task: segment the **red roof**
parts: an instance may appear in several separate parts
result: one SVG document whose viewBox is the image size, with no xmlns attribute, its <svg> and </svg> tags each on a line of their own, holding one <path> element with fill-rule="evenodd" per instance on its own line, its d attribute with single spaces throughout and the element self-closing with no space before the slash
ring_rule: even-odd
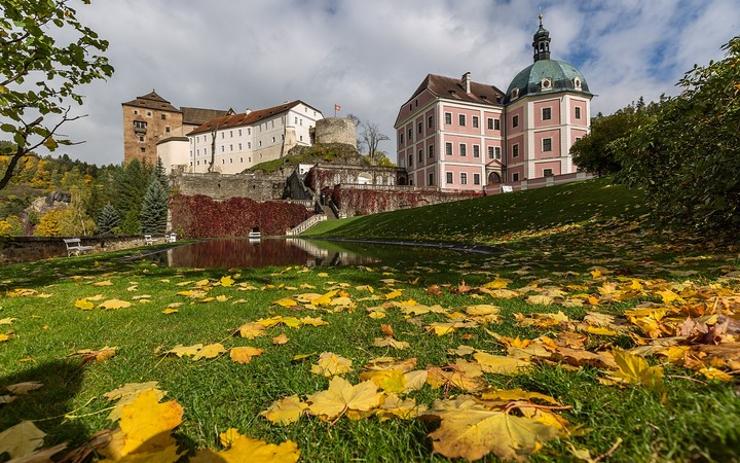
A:
<svg viewBox="0 0 740 463">
<path fill-rule="evenodd" d="M 193 135 L 210 132 L 214 130 L 218 130 L 236 127 L 240 127 L 253 124 L 259 121 L 287 111 L 299 104 L 303 104 L 310 107 L 310 106 L 300 100 L 294 100 L 294 101 L 268 108 L 253 111 L 249 113 L 241 113 L 213 118 L 191 131 L 186 135 Z"/>
</svg>

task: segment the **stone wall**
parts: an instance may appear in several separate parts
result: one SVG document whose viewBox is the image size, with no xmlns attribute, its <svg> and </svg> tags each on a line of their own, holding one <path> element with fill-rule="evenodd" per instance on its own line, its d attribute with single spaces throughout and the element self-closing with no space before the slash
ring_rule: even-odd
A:
<svg viewBox="0 0 740 463">
<path fill-rule="evenodd" d="M 215 173 L 196 174 L 192 173 L 180 173 L 171 177 L 174 190 L 181 194 L 189 196 L 196 195 L 204 195 L 216 200 L 224 200 L 235 197 L 249 198 L 258 201 L 278 200 L 282 198 L 285 188 L 286 178 L 281 175 L 273 175 L 256 172 L 257 173 L 227 175 Z"/>
<path fill-rule="evenodd" d="M 356 149 L 357 145 L 356 127 L 353 121 L 348 118 L 326 118 L 317 120 L 314 130 L 314 143 L 320 144 L 339 143 L 350 145 Z"/>
<path fill-rule="evenodd" d="M 337 185 L 332 189 L 324 190 L 325 194 L 330 194 L 332 199 L 341 212 L 348 216 L 365 215 L 402 209 L 419 207 L 474 198 L 482 194 L 475 192 L 441 192 L 434 189 L 427 189 L 411 187 L 396 186 L 380 187 L 376 186 L 344 185 Z"/>
<path fill-rule="evenodd" d="M 1 237 L 0 242 L 0 264 L 4 264 L 33 261 L 42 259 L 67 256 L 66 248 L 62 237 Z M 132 248 L 144 245 L 143 236 L 123 236 L 121 237 L 81 237 L 81 244 L 94 247 L 93 252 L 111 251 Z M 164 238 L 160 238 L 158 242 L 164 242 Z"/>
<path fill-rule="evenodd" d="M 393 167 L 363 166 L 357 166 L 322 164 L 317 164 L 307 173 L 305 181 L 306 185 L 315 191 L 321 191 L 339 184 L 353 184 L 384 185 L 391 186 L 397 184 L 399 175 L 406 171 Z"/>
<path fill-rule="evenodd" d="M 127 163 L 134 159 L 138 159 L 152 165 L 156 164 L 156 143 L 164 138 L 174 136 L 182 136 L 182 113 L 168 110 L 161 110 L 125 105 L 122 105 L 123 118 L 124 162 Z M 134 120 L 142 120 L 148 124 L 145 131 L 137 132 L 134 127 Z"/>
</svg>

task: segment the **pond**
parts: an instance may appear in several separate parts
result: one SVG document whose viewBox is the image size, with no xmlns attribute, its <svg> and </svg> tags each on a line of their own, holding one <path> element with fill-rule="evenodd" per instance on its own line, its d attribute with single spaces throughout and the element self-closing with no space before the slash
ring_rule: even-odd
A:
<svg viewBox="0 0 740 463">
<path fill-rule="evenodd" d="M 265 239 L 261 240 L 235 239 L 211 239 L 183 245 L 146 255 L 146 259 L 153 260 L 159 264 L 171 267 L 212 268 L 255 268 L 271 266 L 287 266 L 292 265 L 323 266 L 370 265 L 382 262 L 392 264 L 405 261 L 422 262 L 460 253 L 455 251 L 382 244 L 347 242 L 333 242 L 293 238 L 291 239 Z"/>
</svg>

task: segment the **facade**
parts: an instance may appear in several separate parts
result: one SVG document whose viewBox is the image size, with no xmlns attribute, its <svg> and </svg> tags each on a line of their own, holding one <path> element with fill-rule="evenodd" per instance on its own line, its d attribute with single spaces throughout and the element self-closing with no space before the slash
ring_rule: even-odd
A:
<svg viewBox="0 0 740 463">
<path fill-rule="evenodd" d="M 154 91 L 122 104 L 123 119 L 124 163 L 136 159 L 152 164 L 156 162 L 157 156 L 157 144 L 162 140 L 173 137 L 183 137 L 189 132 L 209 119 L 227 114 L 230 110 L 219 110 L 187 107 L 177 108 Z"/>
<path fill-rule="evenodd" d="M 565 62 L 550 59 L 550 33 L 543 27 L 540 15 L 540 25 L 533 39 L 534 63 L 518 73 L 504 93 L 494 86 L 472 81 L 468 72 L 459 79 L 429 74 L 407 102 L 401 106 L 395 125 L 397 138 L 398 165 L 407 168 L 410 184 L 448 191 L 481 191 L 488 185 L 573 173 L 577 171 L 570 153 L 571 145 L 590 131 L 590 101 L 592 97 L 585 79 L 577 69 Z"/>
<path fill-rule="evenodd" d="M 214 118 L 199 126 L 187 134 L 189 141 L 187 171 L 196 173 L 215 172 L 226 174 L 238 173 L 259 163 L 274 160 L 286 155 L 289 150 L 296 146 L 309 146 L 313 143 L 312 132 L 317 120 L 324 119 L 321 111 L 299 100 L 268 108 Z"/>
</svg>

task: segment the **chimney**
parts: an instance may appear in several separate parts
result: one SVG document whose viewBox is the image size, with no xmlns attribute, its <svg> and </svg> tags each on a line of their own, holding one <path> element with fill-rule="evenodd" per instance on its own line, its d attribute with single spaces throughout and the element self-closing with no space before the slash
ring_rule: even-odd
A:
<svg viewBox="0 0 740 463">
<path fill-rule="evenodd" d="M 470 78 L 471 72 L 467 72 L 463 74 L 461 81 L 462 86 L 465 88 L 466 93 L 470 94 L 471 92 L 471 76 Z"/>
<path fill-rule="evenodd" d="M 246 108 L 244 111 L 245 116 L 246 115 L 248 115 L 253 111 L 250 108 Z"/>
</svg>

